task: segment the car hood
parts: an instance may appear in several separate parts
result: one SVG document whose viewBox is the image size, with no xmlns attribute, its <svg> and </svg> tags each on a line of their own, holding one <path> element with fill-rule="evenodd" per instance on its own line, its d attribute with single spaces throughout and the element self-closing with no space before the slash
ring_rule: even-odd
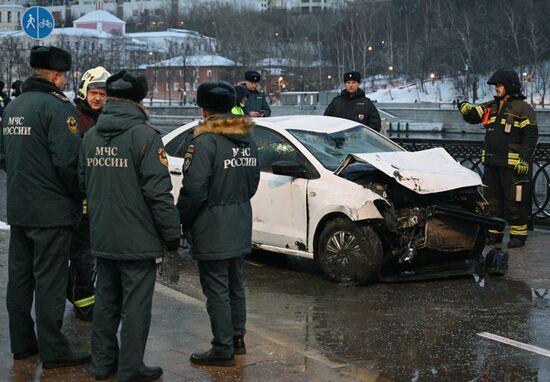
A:
<svg viewBox="0 0 550 382">
<path fill-rule="evenodd" d="M 356 153 L 349 154 L 334 173 L 338 176 L 346 167 L 355 162 L 363 162 L 368 163 L 392 178 L 405 187 L 419 194 L 426 194 L 443 192 L 465 187 L 482 185 L 482 181 L 479 175 L 456 162 L 444 148 L 435 148 L 416 152 L 405 152 Z"/>
</svg>

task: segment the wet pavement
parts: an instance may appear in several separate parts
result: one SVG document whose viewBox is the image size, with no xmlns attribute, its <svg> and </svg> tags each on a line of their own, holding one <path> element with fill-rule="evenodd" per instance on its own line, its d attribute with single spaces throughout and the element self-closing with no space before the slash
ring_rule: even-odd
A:
<svg viewBox="0 0 550 382">
<path fill-rule="evenodd" d="M 385 377 L 398 381 L 481 381 L 485 378 L 490 381 L 550 381 L 550 350 L 545 356 L 482 337 L 478 333 L 486 332 L 545 349 L 550 349 L 550 295 L 545 295 L 550 285 L 547 249 L 550 245 L 550 232 L 538 230 L 532 233 L 525 248 L 510 250 L 510 271 L 505 277 L 488 277 L 480 283 L 472 277 L 408 283 L 381 283 L 359 287 L 341 286 L 326 280 L 316 263 L 307 259 L 295 258 L 264 252 L 257 252 L 247 259 L 245 269 L 250 326 L 260 330 L 268 329 L 325 354 L 336 357 L 362 369 L 380 371 Z M 188 254 L 181 252 L 179 258 L 167 260 L 160 282 L 197 298 L 202 298 L 195 264 Z"/>
<path fill-rule="evenodd" d="M 196 265 L 185 249 L 175 258 L 166 259 L 154 295 L 152 324 L 145 359 L 147 365 L 161 365 L 165 371 L 163 381 L 509 381 L 550 381 L 550 276 L 547 250 L 550 246 L 550 231 L 538 230 L 531 233 L 526 248 L 510 250 L 510 271 L 505 277 L 490 277 L 478 283 L 472 277 L 408 283 L 380 283 L 358 287 L 343 286 L 328 281 L 314 261 L 258 251 L 247 258 L 245 271 L 248 303 L 247 355 L 238 357 L 236 368 L 193 367 L 188 360 L 191 352 L 208 349 L 210 330 Z M 37 357 L 22 361 L 13 361 L 10 353 L 7 315 L 5 301 L 9 231 L 0 230 L 0 381 L 93 381 L 91 366 L 43 371 Z M 66 311 L 64 329 L 77 351 L 89 350 L 90 324 L 75 320 L 69 304 Z M 4 177 L 0 170 L 0 221 L 5 222 Z M 494 335 L 538 347 L 526 350 L 495 340 Z M 477 335 L 483 332 L 489 333 L 488 338 Z"/>
<path fill-rule="evenodd" d="M 213 381 L 217 382 L 234 381 L 282 381 L 295 382 L 332 381 L 360 381 L 379 382 L 390 381 L 378 373 L 362 369 L 336 357 L 330 357 L 300 342 L 293 341 L 286 336 L 251 324 L 246 336 L 247 354 L 236 357 L 237 366 L 231 368 L 194 366 L 188 361 L 192 352 L 208 350 L 211 337 L 209 321 L 203 302 L 157 283 L 153 300 L 153 312 L 151 328 L 146 350 L 145 361 L 146 365 L 163 367 L 164 371 L 161 381 Z M 0 229 L 0 337 L 0 381 L 20 382 L 25 381 L 95 381 L 91 365 L 53 370 L 43 370 L 37 355 L 22 361 L 14 361 L 10 351 L 7 313 L 5 303 L 7 280 L 7 249 L 9 241 L 9 231 Z M 76 320 L 73 315 L 71 306 L 67 304 L 63 329 L 75 350 L 89 352 L 91 324 Z"/>
</svg>

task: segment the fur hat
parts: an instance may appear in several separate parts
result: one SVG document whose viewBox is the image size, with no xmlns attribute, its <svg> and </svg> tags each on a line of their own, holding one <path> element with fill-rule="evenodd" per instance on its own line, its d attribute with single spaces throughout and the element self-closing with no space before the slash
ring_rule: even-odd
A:
<svg viewBox="0 0 550 382">
<path fill-rule="evenodd" d="M 218 112 L 229 112 L 236 103 L 236 93 L 234 88 L 228 83 L 224 81 L 209 81 L 201 84 L 197 90 L 197 105 L 209 111 Z"/>
<path fill-rule="evenodd" d="M 355 71 L 351 71 L 351 72 L 344 73 L 344 74 L 343 78 L 344 82 L 351 81 L 355 81 L 359 83 L 361 82 L 361 75 L 360 73 Z"/>
<path fill-rule="evenodd" d="M 33 68 L 47 69 L 61 72 L 65 72 L 71 70 L 71 57 L 70 53 L 62 49 L 52 46 L 35 46 L 31 48 L 30 57 L 30 66 Z"/>
<path fill-rule="evenodd" d="M 492 85 L 502 84 L 506 90 L 507 94 L 516 94 L 521 92 L 521 85 L 518 74 L 514 70 L 506 68 L 501 68 L 492 75 L 487 82 L 487 84 Z"/>
<path fill-rule="evenodd" d="M 107 95 L 110 97 L 115 97 L 133 100 L 134 102 L 139 102 L 147 96 L 148 88 L 147 81 L 145 77 L 136 73 L 133 73 L 126 70 L 123 70 L 109 77 L 106 81 L 106 85 Z"/>
<path fill-rule="evenodd" d="M 260 80 L 260 73 L 256 72 L 258 71 L 250 70 L 252 71 L 246 71 L 245 74 L 245 79 L 246 81 L 255 82 L 259 82 Z"/>
</svg>

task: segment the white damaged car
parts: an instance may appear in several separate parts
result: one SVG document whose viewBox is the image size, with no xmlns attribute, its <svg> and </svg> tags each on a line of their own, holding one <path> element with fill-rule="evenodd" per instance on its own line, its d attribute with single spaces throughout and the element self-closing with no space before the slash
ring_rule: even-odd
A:
<svg viewBox="0 0 550 382">
<path fill-rule="evenodd" d="M 384 136 L 367 127 L 345 119 L 322 116 L 287 116 L 255 119 L 254 137 L 258 146 L 261 171 L 260 185 L 253 199 L 253 247 L 269 251 L 312 258 L 319 261 L 322 269 L 331 280 L 359 283 L 380 279 L 437 277 L 476 272 L 488 227 L 502 228 L 504 221 L 484 216 L 485 203 L 478 190 L 482 183 L 478 174 L 460 165 L 442 148 L 409 153 Z M 175 199 L 181 187 L 183 158 L 191 135 L 198 120 L 176 129 L 164 137 Z"/>
</svg>

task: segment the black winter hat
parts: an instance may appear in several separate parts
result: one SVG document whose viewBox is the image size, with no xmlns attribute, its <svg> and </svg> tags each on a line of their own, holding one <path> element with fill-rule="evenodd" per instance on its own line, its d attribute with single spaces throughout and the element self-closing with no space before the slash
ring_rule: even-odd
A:
<svg viewBox="0 0 550 382">
<path fill-rule="evenodd" d="M 238 104 L 243 98 L 247 97 L 250 93 L 250 91 L 244 86 L 240 85 L 236 85 L 235 87 L 236 95 L 236 103 Z"/>
<path fill-rule="evenodd" d="M 201 84 L 197 90 L 197 105 L 207 110 L 215 112 L 227 112 L 231 110 L 236 103 L 236 92 L 233 86 L 224 81 L 209 81 Z"/>
<path fill-rule="evenodd" d="M 344 73 L 344 74 L 343 78 L 344 82 L 351 81 L 353 81 L 352 80 L 360 83 L 361 81 L 361 75 L 360 73 L 355 71 L 351 71 L 351 72 Z"/>
<path fill-rule="evenodd" d="M 487 82 L 487 84 L 492 85 L 503 84 L 508 94 L 515 94 L 520 93 L 521 89 L 521 85 L 518 74 L 514 70 L 506 68 L 499 69 L 491 76 Z"/>
<path fill-rule="evenodd" d="M 258 71 L 251 70 L 253 71 L 246 71 L 245 74 L 245 79 L 246 81 L 255 82 L 259 82 L 260 80 L 260 73 L 256 72 Z"/>
<path fill-rule="evenodd" d="M 33 68 L 47 69 L 61 72 L 65 72 L 71 70 L 71 57 L 70 53 L 62 49 L 52 46 L 35 46 L 31 48 L 30 57 L 30 66 Z"/>
<path fill-rule="evenodd" d="M 115 97 L 132 100 L 139 103 L 147 95 L 148 89 L 147 81 L 145 77 L 136 73 L 133 73 L 126 70 L 123 70 L 109 77 L 106 81 L 106 85 L 107 95 L 110 97 Z"/>
<path fill-rule="evenodd" d="M 19 96 L 21 93 L 21 89 L 20 89 L 22 82 L 21 80 L 17 80 L 12 83 L 11 88 L 13 91 L 12 90 L 12 95 L 15 97 Z"/>
</svg>

